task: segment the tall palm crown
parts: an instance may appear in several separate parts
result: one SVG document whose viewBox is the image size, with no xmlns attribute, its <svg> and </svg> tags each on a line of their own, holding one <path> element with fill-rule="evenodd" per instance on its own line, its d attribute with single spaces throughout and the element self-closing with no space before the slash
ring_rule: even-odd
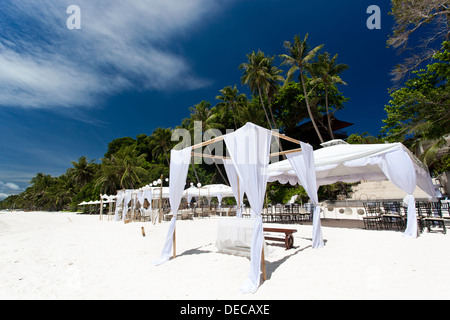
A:
<svg viewBox="0 0 450 320">
<path fill-rule="evenodd" d="M 300 71 L 299 78 L 302 84 L 303 89 L 307 108 L 309 116 L 316 132 L 319 138 L 322 143 L 324 142 L 313 116 L 309 102 L 308 95 L 306 89 L 304 77 L 305 68 L 314 58 L 319 50 L 322 49 L 323 45 L 320 45 L 310 50 L 309 46 L 307 42 L 308 35 L 307 33 L 302 41 L 299 36 L 294 36 L 294 44 L 287 41 L 284 42 L 284 46 L 288 53 L 280 56 L 285 60 L 282 64 L 290 65 L 292 66 L 287 73 L 287 80 L 291 80 L 293 75 L 298 69 L 299 73 Z"/>
<path fill-rule="evenodd" d="M 95 160 L 88 161 L 86 155 L 79 158 L 78 162 L 74 161 L 70 161 L 74 168 L 70 168 L 68 172 L 74 181 L 82 187 L 88 183 L 94 176 L 96 172 Z"/>
<path fill-rule="evenodd" d="M 220 90 L 221 95 L 216 96 L 216 99 L 222 101 L 217 104 L 218 108 L 222 110 L 222 117 L 231 112 L 235 128 L 236 129 L 238 128 L 236 118 L 237 107 L 238 103 L 246 98 L 245 94 L 240 94 L 235 84 L 234 88 L 228 86 Z"/>
<path fill-rule="evenodd" d="M 173 144 L 172 137 L 172 130 L 168 128 L 158 128 L 151 134 L 151 140 L 150 144 L 152 151 L 152 156 L 156 157 L 164 155 L 168 165 L 170 164 L 168 153 L 172 148 Z"/>
<path fill-rule="evenodd" d="M 244 70 L 244 74 L 241 78 L 242 85 L 248 85 L 250 89 L 254 94 L 259 96 L 261 104 L 264 110 L 269 127 L 272 128 L 272 124 L 269 118 L 264 102 L 263 93 L 268 97 L 270 94 L 275 92 L 277 86 L 277 82 L 284 80 L 280 73 L 283 72 L 274 66 L 273 65 L 274 57 L 266 57 L 263 52 L 259 50 L 257 53 L 253 52 L 247 55 L 248 62 L 240 65 L 239 68 Z"/>
<path fill-rule="evenodd" d="M 137 187 L 142 183 L 141 178 L 147 176 L 147 171 L 143 168 L 145 161 L 145 154 L 137 155 L 136 146 L 124 146 L 108 158 L 103 159 L 103 164 L 101 168 L 100 176 L 97 180 L 96 185 L 101 187 L 102 191 L 111 192 L 118 187 L 124 189 L 129 188 L 133 189 Z"/>
<path fill-rule="evenodd" d="M 332 131 L 331 122 L 331 117 L 329 109 L 328 96 L 328 88 L 333 85 L 338 84 L 342 84 L 346 85 L 346 83 L 340 78 L 339 74 L 349 68 L 347 64 L 337 64 L 336 60 L 338 56 L 337 53 L 331 60 L 329 53 L 325 52 L 324 54 L 319 55 L 317 61 L 307 65 L 306 67 L 307 69 L 313 77 L 311 84 L 323 83 L 325 90 L 326 108 L 328 124 L 328 128 L 331 138 L 334 139 L 334 135 Z"/>
</svg>

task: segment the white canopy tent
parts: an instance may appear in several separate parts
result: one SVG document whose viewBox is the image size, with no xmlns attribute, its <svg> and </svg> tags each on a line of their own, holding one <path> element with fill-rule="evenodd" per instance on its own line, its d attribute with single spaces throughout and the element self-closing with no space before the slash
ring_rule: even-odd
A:
<svg viewBox="0 0 450 320">
<path fill-rule="evenodd" d="M 187 198 L 188 204 L 192 198 L 205 197 L 209 199 L 213 197 L 217 197 L 220 204 L 222 198 L 227 197 L 234 197 L 234 194 L 232 188 L 223 184 L 210 184 L 212 185 L 207 185 L 200 188 L 193 186 L 184 190 L 183 197 Z"/>
<path fill-rule="evenodd" d="M 107 203 L 108 205 L 108 218 L 109 220 L 109 216 L 112 212 L 113 207 L 112 204 L 116 202 L 117 195 L 112 195 L 102 194 L 104 195 L 100 195 L 101 200 L 99 201 L 101 202 L 100 209 L 100 219 L 102 219 L 104 205 L 105 207 Z"/>
<path fill-rule="evenodd" d="M 115 221 L 120 221 L 120 214 L 128 212 L 128 206 L 131 200 L 135 201 L 131 204 L 135 207 L 138 202 L 143 206 L 145 200 L 147 199 L 151 207 L 153 199 L 160 199 L 160 197 L 165 198 L 169 198 L 169 187 L 154 187 L 146 186 L 140 189 L 129 189 L 119 190 L 116 196 L 116 200 Z M 122 214 L 122 221 L 126 220 L 125 219 L 125 214 Z"/>
<path fill-rule="evenodd" d="M 246 193 L 251 207 L 251 217 L 254 219 L 250 255 L 250 271 L 247 279 L 241 288 L 242 293 L 255 292 L 260 285 L 261 261 L 264 260 L 262 251 L 264 239 L 261 215 L 268 177 L 268 167 L 270 157 L 276 154 L 270 154 L 270 147 L 272 135 L 301 144 L 302 149 L 277 153 L 276 155 L 294 152 L 296 154 L 290 154 L 290 161 L 295 165 L 296 171 L 302 175 L 298 178 L 306 185 L 313 184 L 305 189 L 315 204 L 317 200 L 317 189 L 315 185 L 315 171 L 310 169 L 314 163 L 312 147 L 299 141 L 278 134 L 248 122 L 246 125 L 234 132 L 200 144 L 180 150 L 171 150 L 170 177 L 170 204 L 173 215 L 167 235 L 165 244 L 160 258 L 154 264 L 159 265 L 170 259 L 172 250 L 175 258 L 175 245 L 174 241 L 175 235 L 176 215 L 182 198 L 188 170 L 193 150 L 221 140 L 225 142 L 230 157 L 225 161 L 229 167 L 226 171 L 232 186 L 234 195 L 239 195 L 237 200 L 239 204 L 241 191 Z M 321 226 L 317 210 L 314 215 Z M 318 241 L 317 246 L 323 245 L 323 241 Z"/>
<path fill-rule="evenodd" d="M 338 181 L 347 182 L 354 182 L 362 180 L 389 180 L 399 188 L 405 191 L 406 195 L 404 202 L 408 204 L 408 221 L 406 230 L 404 234 L 413 238 L 417 237 L 417 223 L 415 207 L 415 200 L 412 194 L 417 186 L 427 193 L 431 200 L 435 194 L 433 184 L 427 169 L 409 150 L 400 143 L 382 144 L 348 144 L 341 140 L 332 142 L 329 146 L 314 151 L 315 167 L 317 179 L 317 186 L 330 184 Z M 269 165 L 269 182 L 277 181 L 281 183 L 302 184 L 289 160 L 285 160 Z"/>
</svg>

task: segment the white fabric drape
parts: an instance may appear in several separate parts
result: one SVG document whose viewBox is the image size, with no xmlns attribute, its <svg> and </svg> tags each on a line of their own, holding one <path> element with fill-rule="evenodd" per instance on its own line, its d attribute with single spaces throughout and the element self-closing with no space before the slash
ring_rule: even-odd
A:
<svg viewBox="0 0 450 320">
<path fill-rule="evenodd" d="M 223 162 L 224 166 L 229 182 L 230 182 L 237 205 L 237 210 L 236 214 L 238 218 L 242 217 L 242 209 L 243 203 L 244 189 L 242 181 L 238 178 L 238 175 L 232 160 L 225 159 Z M 238 185 L 239 182 L 239 187 Z"/>
<path fill-rule="evenodd" d="M 344 166 L 351 167 L 362 167 L 370 165 L 377 165 L 388 179 L 395 185 L 407 193 L 407 194 L 403 201 L 407 206 L 407 227 L 404 233 L 405 236 L 416 238 L 417 236 L 417 223 L 415 201 L 413 194 L 417 184 L 417 178 L 414 165 L 411 159 L 406 151 L 402 149 L 396 149 L 384 154 L 367 158 L 363 158 L 346 162 Z"/>
<path fill-rule="evenodd" d="M 316 177 L 318 186 L 330 184 L 340 181 L 347 182 L 355 182 L 363 179 L 370 180 L 386 180 L 386 175 L 380 168 L 379 163 L 385 161 L 384 154 L 398 150 L 402 150 L 409 156 L 410 160 L 414 167 L 416 174 L 417 185 L 430 196 L 430 200 L 435 197 L 433 185 L 427 168 L 405 147 L 401 143 L 385 144 L 348 144 L 344 143 L 319 149 L 314 151 L 314 155 L 316 168 Z M 299 183 L 298 179 L 288 160 L 284 160 L 279 162 L 269 165 L 269 182 L 275 181 L 279 181 L 284 184 L 288 182 L 292 185 Z"/>
<path fill-rule="evenodd" d="M 128 206 L 132 198 L 131 190 L 125 190 L 124 200 L 122 216 L 122 221 L 125 221 L 126 216 L 128 212 Z"/>
<path fill-rule="evenodd" d="M 324 246 L 323 238 L 321 229 L 320 214 L 320 208 L 318 200 L 316 174 L 313 149 L 309 144 L 301 142 L 300 145 L 302 150 L 303 151 L 286 155 L 289 161 L 301 183 L 311 200 L 314 207 L 313 218 L 313 234 L 312 238 L 313 242 L 312 247 L 317 248 Z"/>
<path fill-rule="evenodd" d="M 248 122 L 246 125 L 237 130 L 233 133 L 225 135 L 224 140 L 235 168 L 251 206 L 251 216 L 255 219 L 252 237 L 250 265 L 250 271 L 247 279 L 241 287 L 241 292 L 246 293 L 254 293 L 260 285 L 261 261 L 261 257 L 264 239 L 263 234 L 263 228 L 261 216 L 268 176 L 267 173 L 269 159 L 271 136 L 271 132 L 263 128 Z"/>
<path fill-rule="evenodd" d="M 116 202 L 115 212 L 114 221 L 120 221 L 119 211 L 124 209 L 123 208 L 124 192 L 125 191 L 121 190 L 117 193 Z"/>
<path fill-rule="evenodd" d="M 244 219 L 236 217 L 225 217 L 218 220 L 218 226 L 217 233 L 216 246 L 219 252 L 222 252 L 248 256 L 251 246 L 251 242 L 253 233 L 254 219 Z M 240 251 L 235 250 L 235 248 L 239 248 Z"/>
<path fill-rule="evenodd" d="M 144 202 L 146 198 L 149 203 L 149 208 L 147 209 L 152 209 L 152 190 L 150 189 L 145 189 L 143 192 L 143 196 L 144 200 Z"/>
<path fill-rule="evenodd" d="M 171 155 L 169 181 L 169 198 L 172 216 L 164 247 L 160 258 L 152 263 L 158 265 L 163 263 L 170 259 L 173 245 L 173 236 L 175 229 L 178 209 L 182 198 L 185 184 L 190 163 L 192 146 L 181 150 L 172 150 Z"/>
<path fill-rule="evenodd" d="M 413 195 L 417 182 L 414 166 L 407 153 L 403 150 L 396 150 L 385 155 L 386 162 L 387 166 L 382 169 L 390 181 L 394 183 L 399 188 L 405 191 L 407 194 L 403 201 L 407 204 L 407 227 L 403 235 L 414 238 L 417 238 L 417 234 L 418 230 L 415 203 L 415 199 Z"/>
</svg>

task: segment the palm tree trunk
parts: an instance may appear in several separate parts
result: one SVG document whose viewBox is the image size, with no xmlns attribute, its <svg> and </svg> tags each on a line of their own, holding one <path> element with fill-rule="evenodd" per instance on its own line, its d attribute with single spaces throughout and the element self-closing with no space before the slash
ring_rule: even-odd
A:
<svg viewBox="0 0 450 320">
<path fill-rule="evenodd" d="M 227 185 L 230 185 L 228 181 L 225 177 L 218 165 L 216 161 L 215 160 L 214 158 L 213 160 L 214 164 L 216 168 L 223 180 Z M 211 154 L 210 145 L 209 145 L 206 147 L 209 152 L 209 154 Z"/>
<path fill-rule="evenodd" d="M 303 89 L 305 97 L 306 104 L 308 112 L 309 115 L 312 123 L 321 143 L 325 142 L 324 141 L 320 133 L 316 123 L 313 116 L 309 103 L 307 95 L 305 83 L 304 82 L 302 69 L 300 69 L 300 76 Z"/>
<path fill-rule="evenodd" d="M 265 115 L 269 125 L 269 128 L 272 129 L 272 125 L 268 116 L 266 109 L 264 105 L 262 96 L 260 87 L 258 85 L 258 90 L 261 103 L 262 106 L 265 113 Z"/>
<path fill-rule="evenodd" d="M 191 165 L 194 173 L 197 180 L 197 183 L 201 182 L 199 180 L 199 178 L 196 171 L 193 159 L 191 161 Z"/>
<path fill-rule="evenodd" d="M 272 110 L 271 106 L 272 102 L 268 93 L 268 108 L 270 112 L 271 118 L 273 122 L 273 127 L 274 129 L 278 129 L 276 123 Z"/>
<path fill-rule="evenodd" d="M 325 92 L 326 104 L 326 108 L 328 124 L 328 128 L 330 135 L 330 136 L 333 141 L 334 137 L 334 136 L 331 125 L 331 117 L 329 112 L 328 99 L 328 94 L 327 85 L 325 82 Z"/>
<path fill-rule="evenodd" d="M 168 158 L 166 149 L 164 147 L 164 154 L 169 167 L 170 169 L 170 163 L 169 158 Z"/>
<path fill-rule="evenodd" d="M 269 106 L 268 106 L 271 116 L 273 123 L 273 128 L 277 129 L 276 123 L 274 118 L 270 103 L 269 102 Z"/>
<path fill-rule="evenodd" d="M 237 125 L 235 115 L 235 107 L 234 105 L 230 103 L 230 104 L 232 111 L 233 119 L 235 127 L 235 130 L 237 130 Z"/>
</svg>

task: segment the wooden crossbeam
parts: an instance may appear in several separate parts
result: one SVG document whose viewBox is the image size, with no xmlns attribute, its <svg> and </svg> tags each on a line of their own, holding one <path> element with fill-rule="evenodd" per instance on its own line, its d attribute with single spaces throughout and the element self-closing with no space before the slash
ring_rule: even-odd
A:
<svg viewBox="0 0 450 320">
<path fill-rule="evenodd" d="M 193 146 L 192 145 L 192 150 L 196 149 L 201 148 L 208 145 L 216 142 L 221 141 L 224 139 L 224 136 L 220 136 L 213 139 L 197 144 Z"/>
<path fill-rule="evenodd" d="M 300 148 L 296 149 L 290 150 L 274 153 L 270 154 L 270 157 L 274 157 L 278 156 L 292 153 L 300 152 L 303 150 Z"/>
<path fill-rule="evenodd" d="M 224 136 L 220 136 L 213 139 L 197 144 L 193 146 L 192 147 L 193 150 L 196 149 L 204 147 L 208 145 L 216 142 L 221 141 L 224 139 Z M 298 140 L 284 135 L 273 131 L 271 131 L 272 135 L 279 138 L 298 144 L 300 144 L 300 141 Z"/>
<path fill-rule="evenodd" d="M 213 155 L 208 154 L 204 154 L 192 152 L 191 154 L 192 156 L 208 158 L 217 159 L 225 159 L 229 160 L 231 159 L 230 157 Z M 278 156 L 293 153 L 300 152 L 303 150 L 300 148 L 296 149 L 290 150 L 274 153 L 270 154 L 269 157 L 274 157 Z"/>
<path fill-rule="evenodd" d="M 192 152 L 191 155 L 195 157 L 200 157 L 216 159 L 225 159 L 230 160 L 231 158 L 229 157 L 221 156 L 206 154 Z"/>
<path fill-rule="evenodd" d="M 206 146 L 210 144 L 224 140 L 224 136 L 220 136 L 213 139 L 192 146 L 192 150 L 198 149 Z M 216 159 L 232 159 L 229 157 L 221 156 L 205 154 L 194 152 L 191 153 L 192 156 L 209 158 Z M 272 135 L 279 138 L 298 144 L 300 144 L 300 141 L 295 139 L 273 131 L 271 131 Z M 270 157 L 274 157 L 291 153 L 299 152 L 302 151 L 301 148 L 297 148 L 299 149 L 288 150 L 270 154 Z"/>
<path fill-rule="evenodd" d="M 275 132 L 272 131 L 272 135 L 285 140 L 295 143 L 300 145 L 300 141 L 290 137 L 284 135 L 279 133 Z"/>
</svg>

